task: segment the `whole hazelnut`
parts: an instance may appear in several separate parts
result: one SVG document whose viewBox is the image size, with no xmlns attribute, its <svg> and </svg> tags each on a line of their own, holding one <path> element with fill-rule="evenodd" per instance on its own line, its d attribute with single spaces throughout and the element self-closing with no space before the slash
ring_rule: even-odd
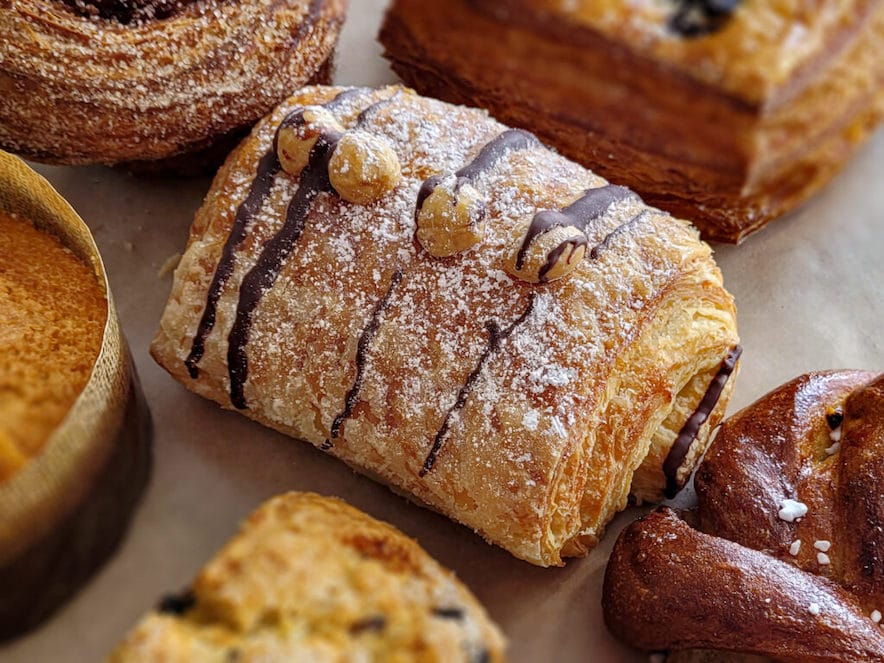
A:
<svg viewBox="0 0 884 663">
<path fill-rule="evenodd" d="M 329 163 L 329 178 L 332 186 L 342 199 L 355 204 L 365 205 L 380 199 L 400 182 L 401 174 L 400 162 L 396 153 L 386 139 L 361 131 L 351 131 L 343 135 L 334 150 Z"/>
<path fill-rule="evenodd" d="M 484 200 L 479 192 L 468 182 L 458 182 L 456 176 L 450 176 L 436 184 L 431 193 L 424 199 L 416 214 L 417 238 L 426 251 L 435 257 L 447 257 L 469 249 L 482 241 L 485 233 L 486 208 Z"/>
<path fill-rule="evenodd" d="M 518 225 L 513 234 L 514 238 L 506 257 L 504 267 L 510 275 L 530 283 L 543 283 L 560 279 L 570 274 L 585 257 L 588 243 L 585 233 L 579 228 L 572 225 L 556 225 L 538 234 L 527 238 L 527 247 L 525 243 L 532 219 L 529 218 Z"/>
<path fill-rule="evenodd" d="M 277 155 L 283 169 L 288 173 L 294 175 L 299 175 L 309 163 L 310 155 L 320 136 L 324 134 L 330 137 L 340 135 L 344 130 L 338 121 L 327 109 L 317 106 L 309 106 L 295 111 L 285 118 L 279 127 L 276 138 L 276 145 Z"/>
</svg>

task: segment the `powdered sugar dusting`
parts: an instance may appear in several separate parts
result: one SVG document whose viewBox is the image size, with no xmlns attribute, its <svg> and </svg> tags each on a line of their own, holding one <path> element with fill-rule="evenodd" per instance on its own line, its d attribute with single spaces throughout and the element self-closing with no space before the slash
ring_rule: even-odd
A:
<svg viewBox="0 0 884 663">
<path fill-rule="evenodd" d="M 562 462 L 571 452 L 579 458 L 592 454 L 589 413 L 604 405 L 611 356 L 638 334 L 645 311 L 681 271 L 686 258 L 705 250 L 689 229 L 656 210 L 612 239 L 598 258 L 585 260 L 568 280 L 537 286 L 510 278 L 502 265 L 518 239 L 514 234 L 521 221 L 543 209 L 559 209 L 605 181 L 541 146 L 509 153 L 472 182 L 488 203 L 486 240 L 469 251 L 446 259 L 430 259 L 414 239 L 414 214 L 418 191 L 425 178 L 457 171 L 505 128 L 480 111 L 453 107 L 394 87 L 350 96 L 333 110 L 342 126 L 350 129 L 363 109 L 383 99 L 393 99 L 369 115 L 360 129 L 386 138 L 395 149 L 403 172 L 399 185 L 383 199 L 366 207 L 344 203 L 334 193 L 318 195 L 300 238 L 278 278 L 256 309 L 250 345 L 247 401 L 282 429 L 320 445 L 355 379 L 356 343 L 398 269 L 403 277 L 378 317 L 378 329 L 368 350 L 359 398 L 331 452 L 360 459 L 373 472 L 467 522 L 481 504 L 484 528 L 492 511 L 503 528 L 518 507 L 522 521 L 546 527 L 548 495 L 563 479 Z M 281 172 L 265 207 L 255 216 L 219 307 L 216 328 L 206 345 L 203 380 L 224 383 L 226 340 L 243 275 L 253 266 L 260 246 L 282 227 L 288 202 L 297 190 L 298 179 Z M 210 230 L 198 233 L 188 252 L 219 245 L 251 181 L 239 173 L 253 168 L 283 117 L 300 104 L 326 102 L 338 91 L 320 88 L 299 93 L 257 130 L 248 152 L 237 152 L 231 173 L 209 197 Z M 637 198 L 617 203 L 586 230 L 592 243 L 599 243 L 616 228 L 648 208 Z M 416 474 L 447 417 L 448 435 L 432 470 L 422 479 Z M 196 271 L 200 282 L 175 284 L 184 300 L 200 300 L 212 273 Z"/>
</svg>

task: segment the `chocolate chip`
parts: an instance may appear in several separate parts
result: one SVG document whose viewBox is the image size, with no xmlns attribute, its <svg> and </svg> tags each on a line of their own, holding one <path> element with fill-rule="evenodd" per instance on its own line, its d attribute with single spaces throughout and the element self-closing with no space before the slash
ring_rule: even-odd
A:
<svg viewBox="0 0 884 663">
<path fill-rule="evenodd" d="M 450 619 L 461 620 L 465 617 L 464 612 L 461 608 L 453 607 L 435 607 L 432 612 L 436 616 L 445 619 Z"/>
<path fill-rule="evenodd" d="M 371 616 L 353 623 L 349 628 L 350 633 L 356 635 L 367 631 L 372 632 L 380 632 L 386 627 L 386 618 L 381 615 L 377 616 Z"/>
<path fill-rule="evenodd" d="M 826 419 L 827 423 L 832 430 L 836 429 L 842 424 L 844 415 L 843 414 L 843 410 L 839 407 L 833 411 L 826 414 Z"/>
<path fill-rule="evenodd" d="M 720 30 L 730 18 L 739 5 L 740 0 L 675 0 L 677 7 L 675 14 L 669 19 L 669 28 L 684 37 L 698 37 Z"/>
<path fill-rule="evenodd" d="M 178 594 L 170 594 L 163 597 L 156 608 L 158 612 L 166 614 L 182 615 L 195 606 L 196 602 L 196 597 L 192 590 L 188 589 Z"/>
</svg>

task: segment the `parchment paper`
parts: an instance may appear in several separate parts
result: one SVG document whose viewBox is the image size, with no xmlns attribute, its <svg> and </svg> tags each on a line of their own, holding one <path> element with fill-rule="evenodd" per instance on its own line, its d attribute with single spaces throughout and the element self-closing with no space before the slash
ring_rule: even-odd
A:
<svg viewBox="0 0 884 663">
<path fill-rule="evenodd" d="M 146 352 L 170 289 L 170 276 L 157 276 L 166 259 L 182 250 L 192 217 L 209 185 L 208 178 L 189 180 L 134 178 L 105 168 L 39 168 L 92 227 L 104 259 L 124 330 L 129 340 L 156 423 L 156 473 L 120 554 L 56 617 L 33 634 L 0 650 L 3 663 L 98 662 L 161 594 L 183 587 L 236 529 L 239 522 L 264 499 L 291 488 L 339 496 L 414 537 L 473 590 L 508 636 L 512 661 L 646 661 L 648 657 L 618 644 L 606 631 L 601 619 L 600 594 L 605 562 L 617 532 L 641 512 L 633 509 L 616 520 L 599 549 L 561 569 L 541 569 L 517 560 L 447 519 L 412 505 L 308 445 L 281 436 L 186 391 L 155 365 Z M 809 370 L 831 368 L 884 369 L 884 268 L 884 131 L 879 133 L 820 196 L 738 247 L 716 246 L 727 287 L 737 298 L 745 354 L 731 413 L 783 382 Z M 339 50 L 337 83 L 376 85 L 395 81 L 375 42 L 384 0 L 353 0 Z"/>
</svg>

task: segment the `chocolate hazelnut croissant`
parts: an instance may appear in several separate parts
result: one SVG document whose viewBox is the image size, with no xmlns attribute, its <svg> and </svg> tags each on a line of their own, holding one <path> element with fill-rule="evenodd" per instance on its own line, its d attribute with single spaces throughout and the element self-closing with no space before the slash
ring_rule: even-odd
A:
<svg viewBox="0 0 884 663">
<path fill-rule="evenodd" d="M 627 642 L 646 650 L 675 650 L 671 661 L 742 661 L 744 653 L 788 663 L 835 660 L 847 663 L 884 660 L 884 536 L 884 376 L 857 370 L 807 374 L 777 389 L 724 423 L 695 479 L 699 503 L 695 529 L 669 509 L 660 510 L 628 527 L 616 544 L 607 571 L 604 590 L 605 619 L 613 632 Z"/>
<path fill-rule="evenodd" d="M 640 499 L 657 499 L 682 487 L 725 409 L 739 355 L 734 306 L 708 248 L 688 224 L 650 207 L 628 189 L 612 185 L 546 148 L 531 134 L 499 125 L 482 112 L 426 99 L 398 86 L 376 90 L 314 87 L 303 90 L 276 109 L 228 159 L 196 217 L 152 351 L 157 361 L 190 389 L 272 427 L 305 440 L 478 531 L 489 540 L 538 565 L 552 565 L 589 549 L 631 491 Z"/>
<path fill-rule="evenodd" d="M 177 168 L 202 167 L 204 160 L 216 157 L 215 166 L 249 127 L 295 89 L 309 82 L 327 82 L 336 41 L 344 16 L 346 0 L 15 0 L 0 4 L 0 146 L 28 158 L 58 164 L 153 162 L 163 160 L 159 167 Z"/>
</svg>

